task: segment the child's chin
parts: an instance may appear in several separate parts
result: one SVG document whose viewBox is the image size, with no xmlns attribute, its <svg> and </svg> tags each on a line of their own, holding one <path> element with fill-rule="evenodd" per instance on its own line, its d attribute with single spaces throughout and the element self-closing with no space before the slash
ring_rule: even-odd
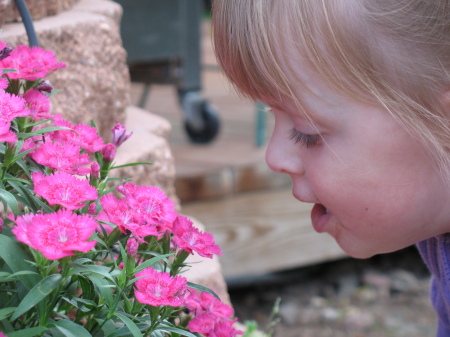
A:
<svg viewBox="0 0 450 337">
<path fill-rule="evenodd" d="M 353 258 L 360 259 L 367 259 L 372 257 L 375 255 L 380 254 L 379 252 L 375 252 L 367 250 L 367 247 L 362 247 L 364 248 L 354 246 L 348 247 L 350 246 L 346 246 L 339 244 L 342 250 L 351 257 Z"/>
</svg>

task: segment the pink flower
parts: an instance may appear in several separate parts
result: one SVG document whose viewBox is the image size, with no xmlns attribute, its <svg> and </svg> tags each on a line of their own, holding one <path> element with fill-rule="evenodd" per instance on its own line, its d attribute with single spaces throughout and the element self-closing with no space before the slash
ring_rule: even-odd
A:
<svg viewBox="0 0 450 337">
<path fill-rule="evenodd" d="M 212 234 L 208 233 L 204 233 L 195 227 L 193 225 L 192 221 L 183 216 L 178 216 L 173 225 L 174 243 L 181 249 L 186 251 L 191 254 L 195 251 L 201 256 L 209 258 L 212 258 L 214 254 L 221 255 L 221 251 L 219 246 L 215 244 Z"/>
<path fill-rule="evenodd" d="M 183 296 L 187 288 L 187 279 L 179 275 L 172 277 L 169 273 L 156 271 L 154 268 L 149 267 L 139 272 L 135 276 L 136 278 L 143 277 L 136 281 L 136 286 L 135 295 L 137 300 L 142 303 L 157 307 L 162 305 L 176 307 L 183 305 Z"/>
<path fill-rule="evenodd" d="M 173 201 L 169 199 L 161 189 L 155 186 L 138 186 L 131 182 L 128 182 L 123 185 L 118 187 L 119 192 L 123 193 L 130 208 L 139 214 L 139 216 L 143 218 L 146 224 L 153 225 L 157 225 L 159 233 L 163 233 L 167 230 L 171 229 L 173 221 L 177 218 L 177 212 L 175 211 Z"/>
<path fill-rule="evenodd" d="M 43 214 L 37 214 L 31 218 L 29 217 L 22 222 L 22 217 L 18 217 L 16 221 L 17 225 L 12 231 L 16 236 L 18 240 L 26 244 L 30 245 L 33 249 L 38 250 L 49 260 L 54 260 L 73 255 L 73 251 L 89 252 L 95 245 L 97 241 L 87 241 L 95 230 L 97 223 L 90 215 L 77 215 L 68 210 L 61 210 L 55 213 Z"/>
<path fill-rule="evenodd" d="M 96 219 L 99 223 L 97 227 L 96 226 L 96 231 L 100 233 L 103 233 L 103 229 L 108 234 L 110 234 L 113 230 L 113 229 L 110 225 L 105 223 L 105 222 L 109 222 L 109 218 L 108 217 L 104 211 L 101 211 L 97 214 Z"/>
<path fill-rule="evenodd" d="M 33 172 L 31 176 L 34 184 L 34 192 L 44 198 L 51 205 L 60 205 L 69 210 L 74 210 L 79 209 L 85 206 L 87 200 L 96 200 L 98 197 L 97 189 L 90 185 L 88 180 L 85 179 L 81 180 L 65 172 L 56 172 L 46 177 L 42 172 Z"/>
<path fill-rule="evenodd" d="M 114 195 L 110 194 L 106 194 L 100 198 L 100 203 L 103 208 L 104 213 L 106 214 L 110 222 L 116 225 L 125 233 L 129 227 L 134 228 L 140 221 L 135 212 L 131 210 L 124 199 L 117 199 Z M 155 233 L 157 233 L 155 228 Z"/>
<path fill-rule="evenodd" d="M 35 215 L 36 214 L 30 213 L 28 213 L 16 218 L 15 219 L 13 215 L 9 218 L 16 223 L 15 227 L 12 231 L 16 236 L 18 240 L 24 243 L 29 245 L 30 243 L 28 237 L 28 233 L 27 229 L 29 225 L 33 219 Z"/>
<path fill-rule="evenodd" d="M 0 337 L 9 337 L 1 332 L 0 333 Z"/>
<path fill-rule="evenodd" d="M 214 315 L 206 313 L 200 315 L 195 317 L 190 321 L 189 320 L 188 327 L 190 332 L 197 332 L 209 337 L 209 333 L 213 330 L 216 323 L 217 319 Z"/>
<path fill-rule="evenodd" d="M 6 89 L 9 85 L 9 84 L 8 80 L 4 77 L 0 77 L 0 89 Z"/>
<path fill-rule="evenodd" d="M 102 149 L 104 145 L 103 140 L 98 134 L 97 130 L 93 127 L 82 123 L 74 125 L 70 122 L 61 118 L 57 118 L 54 123 L 55 126 L 67 127 L 71 130 L 61 130 L 55 131 L 50 133 L 50 137 L 53 141 L 68 142 L 72 144 L 77 145 L 91 153 L 96 152 Z"/>
<path fill-rule="evenodd" d="M 12 51 L 8 57 L 0 61 L 0 67 L 6 69 L 14 69 L 17 71 L 9 73 L 5 75 L 11 79 L 22 79 L 30 81 L 34 81 L 40 78 L 44 78 L 49 73 L 66 66 L 65 64 L 56 60 L 55 54 L 51 51 L 38 47 L 29 47 L 25 45 L 16 46 L 16 49 Z"/>
<path fill-rule="evenodd" d="M 9 122 L 0 121 L 0 142 L 6 142 L 10 143 L 15 142 L 17 141 L 17 137 L 15 133 L 14 132 L 10 130 L 11 123 Z"/>
<path fill-rule="evenodd" d="M 75 125 L 74 130 L 77 136 L 76 143 L 82 148 L 91 153 L 97 152 L 102 149 L 104 145 L 103 140 L 99 135 L 96 128 L 85 124 L 80 123 Z"/>
<path fill-rule="evenodd" d="M 10 94 L 4 91 L 0 90 L 0 122 L 11 122 L 17 117 L 21 117 L 27 116 L 31 113 L 25 106 L 25 101 L 23 98 L 16 95 Z"/>
<path fill-rule="evenodd" d="M 29 109 L 31 113 L 31 117 L 37 120 L 50 118 L 52 116 L 48 113 L 51 106 L 49 98 L 44 94 L 36 89 L 32 89 L 27 91 L 23 96 Z"/>
<path fill-rule="evenodd" d="M 116 120 L 115 126 L 111 129 L 113 136 L 112 144 L 114 144 L 116 148 L 118 147 L 124 142 L 131 137 L 132 133 L 133 132 L 127 133 L 126 132 L 126 126 L 121 124 L 117 121 Z"/>
<path fill-rule="evenodd" d="M 237 335 L 243 335 L 243 332 L 234 328 L 233 325 L 237 320 L 221 319 L 217 317 L 212 314 L 205 313 L 200 315 L 193 318 L 188 324 L 189 331 L 201 333 L 207 337 L 234 337 Z"/>
<path fill-rule="evenodd" d="M 90 164 L 90 160 L 88 154 L 80 154 L 80 147 L 73 144 L 62 142 L 56 142 L 46 141 L 45 143 L 41 143 L 40 146 L 29 154 L 37 163 L 46 166 L 52 170 L 57 170 L 69 173 L 70 174 L 85 175 L 90 172 L 90 168 L 83 166 Z"/>
<path fill-rule="evenodd" d="M 228 319 L 235 313 L 232 307 L 222 302 L 218 299 L 212 295 L 206 292 L 199 292 L 194 290 L 186 293 L 185 300 L 185 305 L 188 310 L 192 313 L 197 316 L 206 313 L 208 313 L 220 318 Z"/>
<path fill-rule="evenodd" d="M 233 327 L 234 323 L 238 320 L 236 319 L 234 320 L 222 320 L 216 323 L 212 331 L 211 330 L 208 337 L 233 337 L 237 335 L 243 335 L 244 333 L 243 331 L 237 330 Z"/>
</svg>

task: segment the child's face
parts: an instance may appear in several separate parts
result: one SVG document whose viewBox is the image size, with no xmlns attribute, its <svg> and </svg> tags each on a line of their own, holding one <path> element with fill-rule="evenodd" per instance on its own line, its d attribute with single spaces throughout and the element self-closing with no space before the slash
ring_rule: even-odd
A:
<svg viewBox="0 0 450 337">
<path fill-rule="evenodd" d="M 267 163 L 273 170 L 290 175 L 293 183 L 293 195 L 301 201 L 315 204 L 311 216 L 315 231 L 329 233 L 350 256 L 365 258 L 380 253 L 395 251 L 427 238 L 450 231 L 450 190 L 434 168 L 431 158 L 422 144 L 412 136 L 384 109 L 341 96 L 310 75 L 306 75 L 306 69 L 298 68 L 297 73 L 316 95 L 300 89 L 295 93 L 299 100 L 307 106 L 314 125 L 310 123 L 291 101 L 273 102 L 272 107 L 275 117 L 275 127 L 266 155 Z"/>
</svg>

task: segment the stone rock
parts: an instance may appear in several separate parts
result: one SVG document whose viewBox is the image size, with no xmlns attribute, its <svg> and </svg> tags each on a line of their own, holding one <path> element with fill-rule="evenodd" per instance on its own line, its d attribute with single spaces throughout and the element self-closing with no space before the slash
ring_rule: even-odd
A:
<svg viewBox="0 0 450 337">
<path fill-rule="evenodd" d="M 291 326 L 296 324 L 304 314 L 300 310 L 299 304 L 289 301 L 286 302 L 281 302 L 279 312 L 279 314 L 281 318 L 286 324 L 291 325 Z"/>
<path fill-rule="evenodd" d="M 7 15 L 8 9 L 11 4 L 11 0 L 0 0 L 0 27 L 3 25 L 7 18 Z"/>
<path fill-rule="evenodd" d="M 415 293 L 421 291 L 421 286 L 419 281 L 417 277 L 412 273 L 405 270 L 400 269 L 392 271 L 390 274 L 391 280 L 391 290 L 404 293 Z"/>
<path fill-rule="evenodd" d="M 26 0 L 27 7 L 33 20 L 38 20 L 50 15 L 54 15 L 59 13 L 64 10 L 68 9 L 74 5 L 78 0 Z M 5 4 L 4 15 L 4 22 L 8 23 L 9 22 L 22 21 L 21 17 L 14 2 L 9 0 L 2 0 Z"/>
<path fill-rule="evenodd" d="M 126 62 L 126 53 L 122 46 L 119 24 L 122 9 L 117 3 L 107 0 L 80 0 L 70 9 L 53 16 L 35 21 L 35 27 L 40 44 L 43 48 L 54 51 L 58 60 L 66 63 L 67 67 L 59 70 L 48 77 L 55 89 L 63 90 L 52 97 L 53 108 L 52 112 L 61 114 L 72 122 L 89 124 L 91 119 L 95 121 L 102 137 L 107 138 L 116 120 L 123 123 L 125 119 L 125 109 L 130 103 L 130 81 L 128 69 Z M 20 44 L 28 44 L 26 33 L 22 23 L 12 23 L 3 25 L 1 39 L 13 47 Z"/>
<path fill-rule="evenodd" d="M 153 165 L 145 165 L 131 166 L 111 171 L 114 176 L 123 177 L 132 177 L 134 183 L 141 185 L 155 185 L 164 190 L 168 197 L 172 199 L 178 207 L 179 202 L 175 192 L 174 182 L 175 178 L 175 165 L 173 156 L 167 140 L 171 127 L 168 121 L 158 116 L 137 107 L 129 106 L 126 110 L 126 122 L 127 132 L 133 132 L 132 136 L 118 148 L 116 159 L 115 161 L 116 165 L 121 165 L 136 162 L 149 162 Z"/>
</svg>

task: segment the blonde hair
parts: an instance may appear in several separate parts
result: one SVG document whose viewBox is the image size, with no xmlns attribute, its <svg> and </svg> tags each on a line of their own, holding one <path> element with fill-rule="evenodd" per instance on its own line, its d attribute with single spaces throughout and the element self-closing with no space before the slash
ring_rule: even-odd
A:
<svg viewBox="0 0 450 337">
<path fill-rule="evenodd" d="M 292 89 L 300 84 L 286 69 L 295 64 L 296 60 L 286 56 L 281 50 L 287 46 L 295 51 L 321 79 L 345 95 L 383 106 L 414 135 L 420 139 L 431 151 L 441 172 L 450 182 L 450 117 L 449 104 L 443 101 L 444 94 L 450 91 L 450 0 L 215 0 L 213 4 L 213 35 L 215 52 L 219 63 L 228 78 L 243 95 L 255 100 L 276 101 L 283 97 L 287 97 L 297 102 Z"/>
</svg>

